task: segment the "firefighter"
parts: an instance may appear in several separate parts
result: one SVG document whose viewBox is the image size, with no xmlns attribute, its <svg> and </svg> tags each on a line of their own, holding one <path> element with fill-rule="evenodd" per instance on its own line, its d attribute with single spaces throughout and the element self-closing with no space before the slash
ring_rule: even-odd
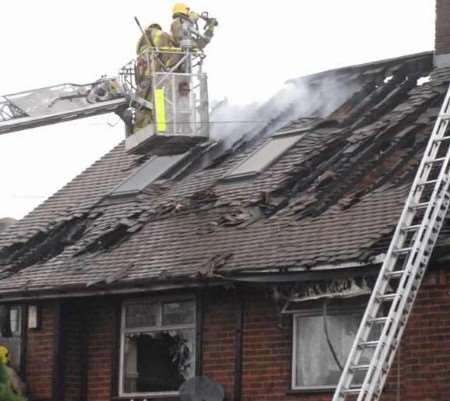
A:
<svg viewBox="0 0 450 401">
<path fill-rule="evenodd" d="M 199 14 L 193 11 L 184 3 L 176 3 L 172 8 L 173 20 L 171 26 L 171 33 L 173 41 L 177 47 L 181 47 L 181 41 L 186 35 L 190 35 L 190 30 L 193 30 L 197 32 L 197 23 L 199 19 L 203 19 L 205 22 L 204 32 L 199 35 L 194 34 L 194 48 L 202 50 L 209 42 L 213 36 L 215 27 L 218 25 L 217 20 L 213 18 L 209 18 L 206 13 Z"/>
<path fill-rule="evenodd" d="M 137 88 L 136 95 L 146 100 L 150 100 L 151 88 L 151 82 L 153 73 L 163 71 L 170 67 L 172 55 L 174 50 L 173 42 L 169 34 L 163 31 L 161 26 L 156 23 L 152 23 L 145 31 L 145 36 L 142 34 L 137 44 L 136 52 L 138 56 L 136 66 L 136 82 Z M 134 128 L 139 129 L 149 124 L 152 120 L 151 111 L 143 108 L 136 111 Z"/>
<path fill-rule="evenodd" d="M 19 376 L 13 368 L 9 366 L 9 351 L 7 347 L 0 345 L 0 394 L 2 395 L 1 399 L 7 401 L 14 401 L 25 400 L 23 397 L 26 391 L 25 385 L 22 381 Z"/>
</svg>

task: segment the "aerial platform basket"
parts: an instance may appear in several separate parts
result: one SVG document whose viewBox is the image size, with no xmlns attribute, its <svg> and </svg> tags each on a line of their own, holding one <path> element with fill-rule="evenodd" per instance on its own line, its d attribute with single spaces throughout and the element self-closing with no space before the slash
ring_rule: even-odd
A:
<svg viewBox="0 0 450 401">
<path fill-rule="evenodd" d="M 141 129 L 136 129 L 126 137 L 126 150 L 131 153 L 152 153 L 158 155 L 167 155 L 184 153 L 194 145 L 208 140 L 209 134 L 209 123 L 207 77 L 205 73 L 187 73 L 159 72 L 152 77 L 152 85 L 149 92 L 150 101 L 148 107 L 152 109 L 152 122 Z"/>
<path fill-rule="evenodd" d="M 128 125 L 125 146 L 128 153 L 140 154 L 171 155 L 184 153 L 197 144 L 209 140 L 209 109 L 207 75 L 202 70 L 202 66 L 205 56 L 202 50 L 192 48 L 194 42 L 189 38 L 183 41 L 182 48 L 170 48 L 160 49 L 149 46 L 143 49 L 137 57 L 122 68 L 119 75 L 123 87 L 130 100 L 130 110 L 133 117 L 132 123 Z M 145 115 L 144 124 L 142 119 Z"/>
</svg>

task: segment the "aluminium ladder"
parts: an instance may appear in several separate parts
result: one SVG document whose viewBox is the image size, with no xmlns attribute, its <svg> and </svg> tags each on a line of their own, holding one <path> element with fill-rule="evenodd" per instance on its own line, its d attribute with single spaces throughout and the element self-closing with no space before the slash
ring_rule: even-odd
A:
<svg viewBox="0 0 450 401">
<path fill-rule="evenodd" d="M 450 201 L 449 187 L 450 181 L 450 132 L 447 132 L 450 116 L 450 86 L 436 122 L 389 247 L 343 371 L 332 401 L 356 400 L 361 401 L 375 401 L 380 398 L 390 367 L 393 361 L 415 299 L 447 212 Z"/>
</svg>

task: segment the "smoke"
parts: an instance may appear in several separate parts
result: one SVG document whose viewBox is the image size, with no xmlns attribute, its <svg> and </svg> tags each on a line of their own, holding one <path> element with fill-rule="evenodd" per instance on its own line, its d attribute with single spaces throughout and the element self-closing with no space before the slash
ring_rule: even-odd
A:
<svg viewBox="0 0 450 401">
<path fill-rule="evenodd" d="M 215 103 L 211 115 L 211 136 L 213 140 L 221 141 L 227 149 L 239 140 L 244 138 L 248 140 L 257 135 L 270 135 L 288 125 L 292 122 L 301 118 L 315 117 L 320 118 L 326 118 L 347 100 L 353 94 L 360 89 L 361 85 L 343 76 L 327 73 L 327 76 L 301 78 L 286 82 L 283 87 L 267 100 L 243 105 L 232 104 L 226 99 Z"/>
</svg>

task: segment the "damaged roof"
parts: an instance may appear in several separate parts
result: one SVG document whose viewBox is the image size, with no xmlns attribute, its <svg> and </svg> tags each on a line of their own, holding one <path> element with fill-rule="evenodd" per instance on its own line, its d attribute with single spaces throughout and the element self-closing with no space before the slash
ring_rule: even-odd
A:
<svg viewBox="0 0 450 401">
<path fill-rule="evenodd" d="M 60 293 L 64 291 L 92 291 L 168 282 L 228 277 L 246 273 L 336 268 L 351 264 L 375 264 L 388 245 L 450 80 L 450 69 L 433 69 L 431 52 L 325 72 L 291 81 L 299 95 L 272 110 L 276 97 L 259 107 L 259 114 L 271 116 L 265 123 L 235 132 L 219 141 L 197 146 L 184 156 L 172 161 L 126 154 L 123 142 L 116 147 L 20 221 L 0 234 L 0 290 L 3 296 L 31 296 L 38 293 Z M 143 185 L 141 177 L 143 166 L 161 162 L 167 167 Z M 129 176 L 125 191 L 120 190 Z M 449 231 L 445 226 L 443 236 Z"/>
</svg>

